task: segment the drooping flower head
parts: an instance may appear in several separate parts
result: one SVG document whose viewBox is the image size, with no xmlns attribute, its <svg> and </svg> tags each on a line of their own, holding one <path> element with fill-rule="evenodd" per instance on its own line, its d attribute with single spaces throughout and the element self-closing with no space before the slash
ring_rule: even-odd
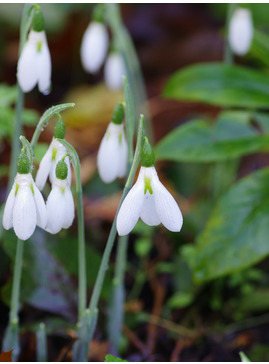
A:
<svg viewBox="0 0 269 364">
<path fill-rule="evenodd" d="M 15 178 L 13 185 L 6 202 L 3 217 L 3 227 L 8 230 L 13 227 L 18 238 L 22 240 L 26 240 L 31 237 L 37 225 L 44 229 L 47 223 L 47 216 L 45 204 L 42 196 L 34 182 L 31 173 L 31 168 L 27 154 L 22 153 L 18 159 L 18 172 Z"/>
<path fill-rule="evenodd" d="M 89 25 L 85 32 L 83 37 L 80 51 L 82 64 L 85 70 L 90 73 L 96 73 L 101 67 L 104 62 L 108 48 L 109 40 L 108 33 L 106 28 L 103 23 L 98 22 L 93 20 Z"/>
<path fill-rule="evenodd" d="M 44 20 L 43 15 L 38 5 L 34 5 L 35 7 L 32 27 L 29 33 L 28 38 L 23 48 L 18 62 L 17 75 L 18 82 L 23 92 L 29 92 L 38 84 L 39 91 L 45 94 L 49 93 L 51 82 L 51 59 L 44 29 Z"/>
<path fill-rule="evenodd" d="M 139 175 L 136 182 L 124 200 L 119 210 L 116 222 L 117 230 L 119 235 L 125 235 L 129 234 L 136 224 L 139 218 L 148 225 L 153 226 L 159 225 L 161 223 L 169 230 L 175 232 L 180 232 L 183 222 L 182 214 L 175 200 L 159 180 L 154 164 L 154 153 L 146 137 L 145 136 L 141 156 L 141 167 Z"/>
<path fill-rule="evenodd" d="M 36 177 L 36 184 L 39 189 L 43 190 L 48 177 L 48 175 L 52 184 L 56 176 L 55 171 L 57 163 L 67 154 L 67 151 L 63 144 L 58 141 L 57 138 L 64 139 L 65 135 L 65 126 L 63 120 L 60 118 L 57 122 L 54 128 L 54 136 L 50 145 L 47 151 L 41 161 Z M 70 162 L 68 157 L 66 157 L 65 161 L 67 165 L 68 171 L 67 180 L 70 186 L 71 180 L 71 173 Z"/>
<path fill-rule="evenodd" d="M 118 90 L 122 88 L 123 84 L 123 75 L 125 75 L 126 74 L 124 62 L 122 56 L 119 52 L 111 52 L 108 57 L 106 61 L 104 71 L 105 81 L 108 88 L 112 90 Z"/>
<path fill-rule="evenodd" d="M 109 124 L 105 134 L 101 142 L 97 156 L 97 163 L 98 171 L 102 180 L 106 183 L 110 183 L 118 177 L 121 178 L 125 176 L 127 167 L 127 144 L 124 130 L 124 126 L 123 122 L 124 118 L 124 109 L 122 104 L 118 104 L 114 109 L 112 117 L 112 120 Z"/>
<path fill-rule="evenodd" d="M 51 233 L 54 234 L 58 233 L 62 228 L 67 229 L 72 225 L 74 218 L 74 204 L 73 197 L 71 192 L 69 183 L 67 179 L 68 173 L 68 169 L 67 165 L 63 159 L 57 163 L 56 170 L 56 177 L 52 184 L 52 189 L 49 195 L 46 203 L 48 220 L 47 219 L 47 223 L 46 230 Z"/>
<path fill-rule="evenodd" d="M 251 45 L 252 40 L 253 36 L 253 26 L 251 12 L 247 9 L 241 8 L 237 8 L 234 12 L 230 21 L 229 26 L 228 38 L 230 46 L 232 50 L 235 54 L 240 56 L 244 55 L 248 52 Z"/>
</svg>

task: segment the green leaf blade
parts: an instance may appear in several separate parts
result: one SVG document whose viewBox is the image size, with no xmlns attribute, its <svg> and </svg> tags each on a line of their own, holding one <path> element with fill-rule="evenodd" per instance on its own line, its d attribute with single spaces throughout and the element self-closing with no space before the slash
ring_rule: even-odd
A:
<svg viewBox="0 0 269 364">
<path fill-rule="evenodd" d="M 183 100 L 184 101 L 193 101 L 202 102 L 223 107 L 241 107 L 249 109 L 252 108 L 269 108 L 269 77 L 261 72 L 252 70 L 245 67 L 214 62 L 189 66 L 177 72 L 170 78 L 165 86 L 163 93 L 165 97 Z"/>
<path fill-rule="evenodd" d="M 260 261 L 269 254 L 268 236 L 269 232 L 268 216 L 269 212 L 269 192 L 268 188 L 269 172 L 269 168 L 265 168 L 243 179 L 238 183 L 226 194 L 221 199 L 213 211 L 211 216 L 205 229 L 198 238 L 196 249 L 196 262 L 194 268 L 194 277 L 197 282 L 204 282 L 243 269 Z"/>
</svg>

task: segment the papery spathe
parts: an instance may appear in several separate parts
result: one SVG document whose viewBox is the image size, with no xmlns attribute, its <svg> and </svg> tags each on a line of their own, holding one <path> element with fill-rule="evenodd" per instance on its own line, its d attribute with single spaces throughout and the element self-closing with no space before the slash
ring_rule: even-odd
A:
<svg viewBox="0 0 269 364">
<path fill-rule="evenodd" d="M 231 20 L 229 24 L 229 29 L 228 38 L 230 46 L 233 52 L 237 55 L 241 56 L 246 54 L 250 48 L 253 36 L 253 26 L 251 12 L 247 9 L 239 8 L 234 11 Z"/>
<path fill-rule="evenodd" d="M 53 137 L 52 141 L 47 151 L 41 161 L 39 167 L 36 177 L 36 186 L 42 191 L 45 185 L 48 175 L 52 184 L 56 176 L 55 171 L 57 163 L 67 154 L 67 151 L 63 144 L 61 144 L 58 140 Z M 71 171 L 69 157 L 65 157 L 65 161 L 67 165 L 68 171 L 67 179 L 70 186 L 71 180 Z"/>
<path fill-rule="evenodd" d="M 21 174 L 17 173 L 6 203 L 3 216 L 3 227 L 8 230 L 13 227 L 18 238 L 22 240 L 26 240 L 31 237 L 37 225 L 44 229 L 47 223 L 47 216 L 45 204 L 42 195 L 36 186 L 30 173 L 26 174 Z"/>
<path fill-rule="evenodd" d="M 99 173 L 101 178 L 105 183 L 109 183 L 116 179 L 117 177 L 121 178 L 125 176 L 127 167 L 127 144 L 123 124 L 116 124 L 111 121 L 102 140 L 100 146 L 97 156 L 97 165 Z"/>
<path fill-rule="evenodd" d="M 127 195 L 122 204 L 119 211 L 116 222 L 117 230 L 119 235 L 125 235 L 129 234 L 136 224 L 139 218 L 139 217 L 147 224 L 151 226 L 159 225 L 161 223 L 169 230 L 175 232 L 180 232 L 183 222 L 182 214 L 175 200 L 159 180 L 155 167 L 141 167 L 137 181 Z"/>
<path fill-rule="evenodd" d="M 17 78 L 20 86 L 23 92 L 29 92 L 38 84 L 39 91 L 45 94 L 49 93 L 50 88 L 51 84 L 51 59 L 46 37 L 45 31 L 37 32 L 31 29 L 27 40 L 21 54 L 19 58 L 17 72 Z"/>
<path fill-rule="evenodd" d="M 58 233 L 62 228 L 67 229 L 72 225 L 74 219 L 75 213 L 73 197 L 67 179 L 63 180 L 59 179 L 56 177 L 52 185 L 52 189 L 49 195 L 46 203 L 48 219 L 47 222 L 46 230 L 51 233 L 54 234 Z"/>
<path fill-rule="evenodd" d="M 84 68 L 87 72 L 94 73 L 98 71 L 102 65 L 105 59 L 108 47 L 109 41 L 108 33 L 105 26 L 101 23 L 97 22 L 91 22 L 85 32 L 83 37 L 80 51 L 82 64 Z"/>
</svg>

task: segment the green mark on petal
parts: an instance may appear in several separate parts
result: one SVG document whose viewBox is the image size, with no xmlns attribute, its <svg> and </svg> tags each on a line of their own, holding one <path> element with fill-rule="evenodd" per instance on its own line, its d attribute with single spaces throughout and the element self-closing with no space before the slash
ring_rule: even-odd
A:
<svg viewBox="0 0 269 364">
<path fill-rule="evenodd" d="M 119 144 L 123 143 L 122 142 L 122 133 L 120 133 L 119 136 Z"/>
<path fill-rule="evenodd" d="M 34 190 L 32 182 L 30 185 L 30 188 L 34 196 Z"/>
<path fill-rule="evenodd" d="M 147 177 L 144 177 L 144 194 L 146 194 L 147 190 L 148 190 L 150 194 L 154 194 L 153 193 L 151 185 L 151 179 Z"/>
<path fill-rule="evenodd" d="M 65 187 L 62 186 L 61 189 L 62 193 L 66 192 L 65 191 Z"/>
<path fill-rule="evenodd" d="M 15 196 L 16 196 L 19 189 L 19 185 L 20 184 L 16 183 L 15 192 Z"/>
<path fill-rule="evenodd" d="M 109 130 L 106 134 L 106 140 L 108 140 L 110 136 L 111 132 Z"/>
<path fill-rule="evenodd" d="M 42 46 L 42 41 L 38 41 L 37 44 L 37 51 L 40 52 L 41 52 Z"/>
<path fill-rule="evenodd" d="M 52 150 L 52 155 L 51 159 L 53 162 L 56 158 L 57 150 L 58 149 L 54 148 Z"/>
</svg>

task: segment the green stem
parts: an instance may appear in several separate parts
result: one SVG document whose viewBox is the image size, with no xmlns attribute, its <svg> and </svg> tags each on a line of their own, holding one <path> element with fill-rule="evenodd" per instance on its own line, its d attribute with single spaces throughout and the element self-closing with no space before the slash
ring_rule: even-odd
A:
<svg viewBox="0 0 269 364">
<path fill-rule="evenodd" d="M 39 327 L 36 334 L 37 346 L 37 361 L 40 362 L 46 362 L 48 361 L 47 354 L 47 342 L 46 331 L 46 327 L 44 323 L 40 323 Z"/>
<path fill-rule="evenodd" d="M 82 187 L 81 183 L 80 162 L 77 153 L 71 144 L 62 139 L 58 139 L 67 149 L 70 154 L 76 177 L 76 188 L 77 200 L 78 222 L 78 255 L 79 277 L 79 284 L 78 295 L 79 299 L 78 310 L 78 323 L 80 322 L 85 311 L 86 307 L 86 291 L 87 287 L 86 278 L 86 273 L 85 250 L 85 238 L 84 225 L 83 202 Z"/>
<path fill-rule="evenodd" d="M 230 21 L 237 4 L 235 3 L 229 3 L 227 6 L 226 25 L 225 24 L 226 32 L 225 46 L 224 53 L 224 62 L 227 64 L 232 64 L 233 62 L 233 55 L 228 39 L 228 34 Z"/>
<path fill-rule="evenodd" d="M 144 128 L 144 116 L 140 115 L 137 142 L 134 158 L 125 186 L 113 223 L 110 232 L 100 266 L 98 272 L 88 310 L 86 310 L 80 325 L 78 334 L 79 338 L 74 344 L 73 353 L 73 361 L 87 361 L 87 357 L 89 348 L 89 342 L 91 341 L 95 328 L 98 316 L 98 305 L 106 271 L 107 270 L 110 256 L 114 243 L 116 235 L 116 220 L 118 212 L 123 201 L 132 186 L 136 171 L 138 167 L 140 160 L 141 147 Z"/>
<path fill-rule="evenodd" d="M 17 323 L 18 321 L 19 296 L 20 292 L 21 271 L 22 265 L 23 254 L 24 242 L 19 239 L 18 238 L 17 245 L 16 256 L 15 260 L 14 271 L 12 287 L 11 303 L 10 316 L 10 323 Z"/>
<path fill-rule="evenodd" d="M 146 92 L 142 74 L 140 64 L 131 38 L 127 30 L 124 26 L 121 17 L 119 4 L 115 3 L 106 4 L 107 13 L 106 14 L 106 21 L 111 29 L 114 43 L 117 49 L 122 55 L 125 64 L 127 75 L 130 85 L 132 85 L 132 95 L 134 102 L 136 115 L 135 116 L 137 121 L 140 113 L 144 113 L 146 122 L 145 125 L 146 133 L 152 144 L 153 142 L 153 134 L 149 110 L 148 109 Z"/>
</svg>

